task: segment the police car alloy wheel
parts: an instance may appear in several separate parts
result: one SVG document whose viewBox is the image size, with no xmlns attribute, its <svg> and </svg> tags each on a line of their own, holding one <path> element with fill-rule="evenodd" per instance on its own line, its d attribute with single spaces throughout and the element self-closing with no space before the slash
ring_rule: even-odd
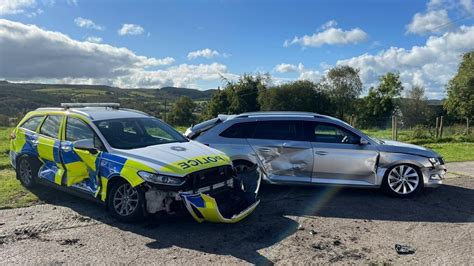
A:
<svg viewBox="0 0 474 266">
<path fill-rule="evenodd" d="M 130 222 L 140 220 L 144 217 L 144 197 L 143 192 L 140 188 L 136 187 L 132 187 L 128 182 L 121 182 L 113 187 L 111 191 L 109 202 L 109 208 L 112 212 L 115 217 L 120 220 L 126 222 Z"/>
<path fill-rule="evenodd" d="M 37 168 L 36 166 L 32 161 L 32 160 L 26 157 L 20 158 L 19 165 L 17 168 L 17 174 L 18 178 L 23 185 L 24 186 L 30 188 L 28 187 L 33 187 L 35 184 L 35 178 L 36 174 L 35 173 L 35 169 L 37 172 Z"/>
</svg>

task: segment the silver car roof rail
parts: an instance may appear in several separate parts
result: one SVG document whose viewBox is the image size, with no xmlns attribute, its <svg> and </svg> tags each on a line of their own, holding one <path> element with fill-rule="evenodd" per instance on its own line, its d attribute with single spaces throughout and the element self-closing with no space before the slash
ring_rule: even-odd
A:
<svg viewBox="0 0 474 266">
<path fill-rule="evenodd" d="M 245 113 L 238 115 L 235 116 L 235 118 L 239 118 L 258 117 L 274 117 L 278 116 L 283 117 L 292 117 L 296 116 L 303 117 L 326 118 L 327 118 L 327 116 L 309 112 L 286 111 L 280 111 L 282 112 L 255 112 Z"/>
<path fill-rule="evenodd" d="M 75 108 L 94 107 L 102 107 L 107 108 L 118 109 L 120 108 L 120 104 L 118 103 L 61 103 L 61 107 L 65 109 Z"/>
</svg>

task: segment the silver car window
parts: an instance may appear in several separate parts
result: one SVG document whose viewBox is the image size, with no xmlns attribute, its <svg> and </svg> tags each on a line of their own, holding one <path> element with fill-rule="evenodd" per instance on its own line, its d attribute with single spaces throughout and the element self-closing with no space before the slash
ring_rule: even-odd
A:
<svg viewBox="0 0 474 266">
<path fill-rule="evenodd" d="M 300 121 L 296 121 L 288 120 L 290 121 L 278 120 L 273 121 L 263 121 L 257 122 L 257 124 L 253 138 L 258 139 L 264 139 L 287 140 L 293 140 L 298 141 L 303 139 L 303 133 L 302 126 Z"/>
<path fill-rule="evenodd" d="M 328 123 L 309 123 L 310 128 L 309 133 L 310 141 L 316 142 L 327 143 L 353 144 L 356 144 L 360 142 L 360 137 L 354 133 L 353 133 L 348 130 L 336 125 Z"/>
<path fill-rule="evenodd" d="M 230 138 L 250 138 L 254 134 L 255 126 L 256 122 L 240 122 L 242 123 L 237 123 L 231 126 L 225 130 L 220 134 L 221 137 Z"/>
</svg>

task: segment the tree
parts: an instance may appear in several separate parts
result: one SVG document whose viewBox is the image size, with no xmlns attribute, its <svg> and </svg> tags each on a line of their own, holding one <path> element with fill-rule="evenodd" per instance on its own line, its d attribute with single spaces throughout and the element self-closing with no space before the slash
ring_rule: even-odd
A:
<svg viewBox="0 0 474 266">
<path fill-rule="evenodd" d="M 460 117 L 472 119 L 474 116 L 474 50 L 463 55 L 463 59 L 459 67 L 456 75 L 450 81 L 447 86 L 447 93 L 448 97 L 444 104 L 444 108 L 447 110 L 448 114 L 451 114 L 455 116 Z"/>
<path fill-rule="evenodd" d="M 300 80 L 269 88 L 268 90 L 262 91 L 259 97 L 261 108 L 261 110 L 268 111 L 304 111 L 322 113 L 326 114 L 330 103 L 329 96 L 318 88 L 317 84 L 310 81 Z"/>
<path fill-rule="evenodd" d="M 237 114 L 245 112 L 260 111 L 260 104 L 258 99 L 261 92 L 263 93 L 266 89 L 266 84 L 270 79 L 269 75 L 267 74 L 262 75 L 258 74 L 254 76 L 249 74 L 245 74 L 239 78 L 237 82 L 231 81 L 224 79 L 227 83 L 223 90 L 218 90 L 213 96 L 208 105 L 206 112 L 206 118 L 211 118 L 216 116 L 219 114 Z"/>
<path fill-rule="evenodd" d="M 322 83 L 323 88 L 329 93 L 332 103 L 336 109 L 335 115 L 341 119 L 354 113 L 356 100 L 363 90 L 362 83 L 359 76 L 359 70 L 348 66 L 336 66 L 329 71 L 323 80 Z"/>
<path fill-rule="evenodd" d="M 259 92 L 266 89 L 266 83 L 269 79 L 269 75 L 261 75 L 259 74 L 254 76 L 247 74 L 242 75 L 236 83 L 230 82 L 229 81 L 225 89 L 228 90 L 229 107 L 229 113 L 234 114 L 256 111 L 260 111 L 260 105 L 258 99 Z"/>
<path fill-rule="evenodd" d="M 195 121 L 195 117 L 193 113 L 194 109 L 196 108 L 196 104 L 192 100 L 192 99 L 186 96 L 182 96 L 173 104 L 172 109 L 168 117 L 168 121 L 173 125 L 182 126 L 189 126 Z"/>
<path fill-rule="evenodd" d="M 0 115 L 0 126 L 10 126 L 9 120 L 8 116 L 1 114 Z"/>
<path fill-rule="evenodd" d="M 400 103 L 400 106 L 403 117 L 403 121 L 406 126 L 412 127 L 420 123 L 424 123 L 428 122 L 431 115 L 431 111 L 427 103 L 427 99 L 425 96 L 425 89 L 421 86 L 415 86 L 410 89 L 406 92 L 405 97 Z"/>
<path fill-rule="evenodd" d="M 359 111 L 359 122 L 364 126 L 376 126 L 381 119 L 387 120 L 394 113 L 396 106 L 394 102 L 394 97 L 399 97 L 403 89 L 399 74 L 396 73 L 389 72 L 379 78 L 379 84 L 376 88 L 372 87 L 370 88 L 367 96 L 363 99 L 361 107 Z"/>
<path fill-rule="evenodd" d="M 218 89 L 213 95 L 207 106 L 207 108 L 205 112 L 205 119 L 210 119 L 215 117 L 219 114 L 227 114 L 229 110 L 229 100 L 228 91 L 226 90 L 222 90 Z"/>
</svg>

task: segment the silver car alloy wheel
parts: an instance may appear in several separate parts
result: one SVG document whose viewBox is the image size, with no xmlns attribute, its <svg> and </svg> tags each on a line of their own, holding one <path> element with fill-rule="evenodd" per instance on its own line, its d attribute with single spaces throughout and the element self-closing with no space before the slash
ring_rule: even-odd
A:
<svg viewBox="0 0 474 266">
<path fill-rule="evenodd" d="M 19 169 L 20 173 L 20 178 L 23 183 L 27 186 L 31 184 L 33 179 L 33 175 L 30 163 L 29 162 L 27 159 L 22 159 L 20 163 Z"/>
<path fill-rule="evenodd" d="M 138 206 L 139 196 L 138 191 L 129 184 L 126 183 L 121 185 L 116 191 L 113 200 L 113 206 L 115 210 L 119 215 L 123 216 L 127 216 L 133 213 Z"/>
<path fill-rule="evenodd" d="M 391 190 L 399 194 L 405 195 L 411 193 L 416 190 L 419 184 L 420 180 L 418 172 L 414 168 L 410 166 L 404 165 L 398 165 L 391 170 L 388 176 L 388 184 Z"/>
</svg>

